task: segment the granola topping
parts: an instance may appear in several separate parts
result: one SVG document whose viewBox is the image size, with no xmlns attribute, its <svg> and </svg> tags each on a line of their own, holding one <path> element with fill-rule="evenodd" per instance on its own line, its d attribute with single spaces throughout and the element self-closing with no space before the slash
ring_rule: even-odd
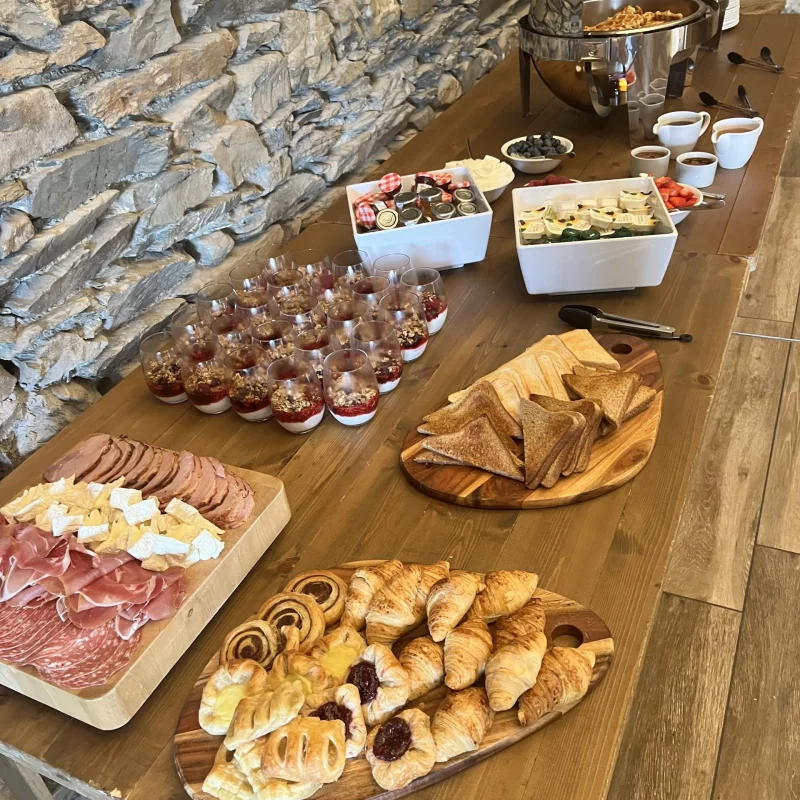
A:
<svg viewBox="0 0 800 800">
<path fill-rule="evenodd" d="M 402 325 L 396 332 L 401 345 L 404 349 L 414 349 L 427 341 L 428 333 L 426 324 L 418 317 L 416 315 L 403 321 Z"/>
<path fill-rule="evenodd" d="M 308 387 L 276 387 L 272 393 L 271 401 L 275 418 L 284 422 L 302 422 L 319 413 L 324 404 L 321 392 Z"/>
<path fill-rule="evenodd" d="M 177 361 L 171 362 L 156 363 L 149 365 L 145 373 L 145 380 L 152 393 L 163 397 L 173 397 L 181 394 L 185 391 L 181 373 L 181 365 Z"/>
<path fill-rule="evenodd" d="M 389 383 L 395 381 L 401 376 L 403 368 L 403 362 L 402 358 L 398 358 L 387 355 L 383 355 L 376 358 L 372 361 L 375 374 L 379 384 Z"/>
<path fill-rule="evenodd" d="M 227 395 L 224 371 L 220 364 L 205 364 L 200 366 L 186 378 L 185 383 L 186 392 L 197 405 L 203 405 L 218 401 Z"/>
</svg>

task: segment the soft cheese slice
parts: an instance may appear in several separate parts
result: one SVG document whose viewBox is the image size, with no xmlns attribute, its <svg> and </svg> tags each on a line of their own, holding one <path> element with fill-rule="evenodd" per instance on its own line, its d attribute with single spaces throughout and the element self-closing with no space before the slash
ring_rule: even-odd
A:
<svg viewBox="0 0 800 800">
<path fill-rule="evenodd" d="M 144 526 L 138 526 L 129 533 L 126 548 L 127 552 L 134 557 L 142 561 L 156 554 L 156 543 L 160 536 L 149 528 Z"/>
<path fill-rule="evenodd" d="M 153 496 L 146 500 L 127 506 L 122 510 L 126 521 L 131 526 L 143 523 L 148 522 L 159 513 L 159 508 L 157 500 Z"/>
<path fill-rule="evenodd" d="M 214 525 L 207 520 L 192 506 L 177 498 L 173 498 L 167 505 L 165 509 L 165 513 L 170 515 L 182 522 L 190 524 L 197 524 L 218 535 L 222 535 L 224 530 Z"/>
<path fill-rule="evenodd" d="M 53 535 L 60 536 L 67 532 L 75 532 L 83 522 L 84 514 L 73 515 L 65 514 L 52 519 L 51 528 Z"/>
<path fill-rule="evenodd" d="M 112 489 L 110 494 L 109 503 L 110 507 L 116 509 L 123 510 L 128 507 L 143 502 L 141 490 L 119 487 Z"/>
<path fill-rule="evenodd" d="M 90 542 L 101 542 L 108 538 L 110 526 L 108 522 L 94 525 L 82 525 L 78 527 L 77 534 L 78 541 L 83 544 Z"/>
</svg>

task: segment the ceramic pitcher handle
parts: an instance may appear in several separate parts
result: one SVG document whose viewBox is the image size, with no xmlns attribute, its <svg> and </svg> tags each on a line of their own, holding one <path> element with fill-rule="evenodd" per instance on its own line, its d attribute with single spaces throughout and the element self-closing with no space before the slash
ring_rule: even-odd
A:
<svg viewBox="0 0 800 800">
<path fill-rule="evenodd" d="M 698 112 L 703 119 L 704 120 L 700 130 L 699 135 L 702 136 L 707 129 L 710 123 L 710 114 L 705 111 Z"/>
</svg>

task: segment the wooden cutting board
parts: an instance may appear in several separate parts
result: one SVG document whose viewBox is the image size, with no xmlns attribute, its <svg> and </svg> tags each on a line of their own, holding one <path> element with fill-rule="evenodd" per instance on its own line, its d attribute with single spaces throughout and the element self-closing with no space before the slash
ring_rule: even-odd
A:
<svg viewBox="0 0 800 800">
<path fill-rule="evenodd" d="M 531 509 L 565 505 L 582 501 L 610 492 L 632 479 L 647 463 L 656 441 L 663 402 L 663 378 L 658 355 L 643 339 L 622 334 L 602 334 L 595 337 L 619 362 L 622 370 L 641 373 L 644 383 L 657 390 L 657 396 L 646 410 L 621 426 L 618 430 L 596 441 L 588 470 L 559 480 L 550 490 L 540 487 L 532 491 L 519 482 L 472 467 L 427 465 L 418 463 L 413 459 L 420 451 L 426 436 L 413 429 L 406 438 L 401 454 L 401 462 L 406 477 L 415 488 L 438 499 L 455 504 L 479 508 L 510 509 Z"/>
<path fill-rule="evenodd" d="M 478 749 L 445 763 L 436 763 L 431 773 L 396 791 L 384 791 L 373 780 L 370 767 L 363 754 L 348 761 L 342 776 L 336 783 L 323 786 L 314 796 L 314 800 L 396 800 L 464 770 L 536 732 L 561 716 L 560 712 L 551 712 L 526 729 L 517 722 L 516 709 L 496 714 L 493 725 Z M 539 588 L 534 595 L 542 600 L 546 613 L 546 630 L 548 645 L 575 646 L 587 643 L 596 654 L 596 662 L 589 688 L 590 692 L 602 681 L 612 662 L 614 646 L 609 629 L 596 614 L 568 598 Z M 197 800 L 214 800 L 201 790 L 204 779 L 213 766 L 215 756 L 225 737 L 209 735 L 198 726 L 198 715 L 203 689 L 208 678 L 219 667 L 219 652 L 209 662 L 197 680 L 182 710 L 174 739 L 174 753 L 176 766 L 187 793 Z M 431 717 L 447 692 L 444 686 L 408 706 L 421 708 Z M 348 563 L 331 569 L 348 582 L 355 569 L 380 563 L 376 560 Z M 421 626 L 401 640 L 396 652 L 410 639 L 427 633 L 427 628 Z"/>
<path fill-rule="evenodd" d="M 224 534 L 225 548 L 218 559 L 198 562 L 186 571 L 187 594 L 176 614 L 169 619 L 149 622 L 143 627 L 140 646 L 127 666 L 115 674 L 106 685 L 79 690 L 61 689 L 41 679 L 35 669 L 16 667 L 0 662 L 0 684 L 100 729 L 109 730 L 119 728 L 131 719 L 276 538 L 292 516 L 283 483 L 273 476 L 225 465 L 225 469 L 244 478 L 253 488 L 255 503 L 254 511 L 247 523 Z"/>
</svg>

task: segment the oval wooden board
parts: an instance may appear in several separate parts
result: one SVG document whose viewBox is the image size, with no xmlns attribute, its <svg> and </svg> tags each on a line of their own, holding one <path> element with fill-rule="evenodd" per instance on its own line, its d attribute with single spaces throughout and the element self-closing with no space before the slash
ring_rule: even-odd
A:
<svg viewBox="0 0 800 800">
<path fill-rule="evenodd" d="M 469 507 L 503 509 L 531 509 L 565 505 L 582 501 L 610 492 L 630 480 L 644 467 L 654 447 L 660 422 L 663 399 L 663 378 L 658 355 L 643 339 L 622 334 L 602 334 L 595 337 L 619 362 L 622 370 L 641 373 L 644 383 L 657 390 L 657 396 L 646 410 L 621 426 L 618 430 L 596 441 L 587 470 L 559 480 L 550 490 L 540 487 L 530 492 L 522 483 L 475 468 L 462 466 L 440 466 L 420 464 L 414 460 L 427 437 L 415 429 L 406 437 L 401 454 L 401 462 L 406 477 L 415 488 L 440 500 Z"/>
<path fill-rule="evenodd" d="M 562 715 L 552 711 L 527 729 L 519 726 L 514 709 L 496 714 L 493 725 L 478 749 L 445 763 L 435 764 L 431 773 L 396 791 L 384 791 L 373 781 L 369 765 L 364 755 L 348 761 L 342 776 L 336 783 L 323 786 L 314 796 L 314 800 L 395 800 L 464 770 L 536 732 Z M 539 588 L 534 595 L 542 600 L 546 613 L 546 633 L 549 647 L 555 644 L 569 645 L 586 644 L 596 653 L 596 662 L 589 688 L 590 692 L 602 681 L 612 662 L 614 646 L 608 626 L 596 614 L 568 598 Z M 182 710 L 174 739 L 174 753 L 177 770 L 188 794 L 197 800 L 214 800 L 201 790 L 204 779 L 213 766 L 214 758 L 225 737 L 208 735 L 198 724 L 198 713 L 204 685 L 209 677 L 219 666 L 219 653 L 215 653 L 198 678 Z M 432 716 L 447 691 L 444 687 L 440 687 L 409 706 L 419 707 Z M 355 569 L 381 562 L 362 560 L 331 569 L 348 582 Z M 402 639 L 395 648 L 397 652 L 410 639 L 428 632 L 421 626 Z"/>
</svg>

